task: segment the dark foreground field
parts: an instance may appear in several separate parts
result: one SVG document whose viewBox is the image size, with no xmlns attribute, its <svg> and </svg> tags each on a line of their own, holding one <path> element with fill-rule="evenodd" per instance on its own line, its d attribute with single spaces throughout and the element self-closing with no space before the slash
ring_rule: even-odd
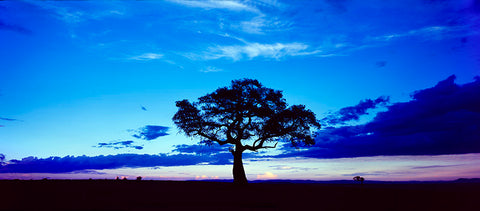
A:
<svg viewBox="0 0 480 211">
<path fill-rule="evenodd" d="M 480 183 L 449 183 L 427 184 L 355 184 L 296 184 L 274 183 L 260 183 L 250 184 L 246 187 L 236 187 L 229 183 L 217 182 L 185 182 L 163 181 L 129 181 L 95 180 L 76 181 L 62 180 L 49 180 L 47 181 L 0 181 L 0 210 L 347 210 L 351 211 L 356 210 L 480 210 Z"/>
</svg>

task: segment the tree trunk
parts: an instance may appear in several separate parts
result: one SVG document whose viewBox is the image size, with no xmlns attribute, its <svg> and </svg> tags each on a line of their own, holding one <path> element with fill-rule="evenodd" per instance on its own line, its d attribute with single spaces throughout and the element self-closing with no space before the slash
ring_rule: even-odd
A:
<svg viewBox="0 0 480 211">
<path fill-rule="evenodd" d="M 243 168 L 242 155 L 243 151 L 241 150 L 236 150 L 232 153 L 234 157 L 233 172 L 234 184 L 239 185 L 245 185 L 249 182 L 248 181 L 246 177 L 244 167 Z"/>
</svg>

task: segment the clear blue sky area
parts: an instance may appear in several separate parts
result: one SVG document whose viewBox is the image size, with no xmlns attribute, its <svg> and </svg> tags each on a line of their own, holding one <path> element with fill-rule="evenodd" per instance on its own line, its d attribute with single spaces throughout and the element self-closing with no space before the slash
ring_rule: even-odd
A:
<svg viewBox="0 0 480 211">
<path fill-rule="evenodd" d="M 194 100 L 221 87 L 228 86 L 232 80 L 247 78 L 257 79 L 267 87 L 282 91 L 289 105 L 303 104 L 317 115 L 323 126 L 313 147 L 300 150 L 281 145 L 278 149 L 245 155 L 248 178 L 319 179 L 349 178 L 358 174 L 382 180 L 426 180 L 462 177 L 479 177 L 480 133 L 480 2 L 473 0 L 407 0 L 397 1 L 363 0 L 279 1 L 274 0 L 230 1 L 211 0 L 203 1 L 168 0 L 164 1 L 0 1 L 0 156 L 3 162 L 0 168 L 0 178 L 34 178 L 45 177 L 78 178 L 145 175 L 152 178 L 202 179 L 231 178 L 231 155 L 225 148 L 197 146 L 199 140 L 188 138 L 177 130 L 171 119 L 176 112 L 175 101 L 185 99 Z"/>
</svg>

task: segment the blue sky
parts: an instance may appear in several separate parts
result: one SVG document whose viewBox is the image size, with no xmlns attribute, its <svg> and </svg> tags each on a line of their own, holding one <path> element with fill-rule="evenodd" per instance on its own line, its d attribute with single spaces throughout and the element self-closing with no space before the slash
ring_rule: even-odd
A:
<svg viewBox="0 0 480 211">
<path fill-rule="evenodd" d="M 480 71 L 480 56 L 478 52 L 480 36 L 480 3 L 472 0 L 447 0 L 367 1 L 351 0 L 331 1 L 183 1 L 0 1 L 0 153 L 5 155 L 3 178 L 22 177 L 97 177 L 148 175 L 153 178 L 231 178 L 231 168 L 228 151 L 206 148 L 204 153 L 193 153 L 196 141 L 178 133 L 171 119 L 176 111 L 175 101 L 185 99 L 193 100 L 241 78 L 255 78 L 267 87 L 282 90 L 288 104 L 304 104 L 325 122 L 315 147 L 293 151 L 286 146 L 276 150 L 249 155 L 246 168 L 248 177 L 322 179 L 350 178 L 350 174 L 358 173 L 383 180 L 438 179 L 479 176 L 480 169 L 472 167 L 480 152 L 478 141 L 478 100 L 473 96 L 477 96 Z M 396 130 L 384 126 L 399 118 L 410 124 L 406 130 Z M 119 161 L 113 165 L 98 165 L 100 158 Z M 394 169 L 384 170 L 374 169 L 379 164 L 368 159 L 373 159 Z M 446 135 L 453 125 L 466 131 Z M 74 159 L 77 164 L 64 164 L 66 158 L 83 155 Z M 406 172 L 405 168 L 415 173 L 399 176 L 394 172 Z M 449 125 L 432 124 L 441 120 L 448 120 Z M 60 160 L 41 160 L 56 155 Z M 206 164 L 212 172 L 202 172 Z M 363 134 L 369 135 L 365 140 L 357 137 Z M 128 163 L 132 156 L 139 161 Z M 449 175 L 437 179 L 434 175 Z M 431 131 L 444 131 L 440 135 Z"/>
</svg>

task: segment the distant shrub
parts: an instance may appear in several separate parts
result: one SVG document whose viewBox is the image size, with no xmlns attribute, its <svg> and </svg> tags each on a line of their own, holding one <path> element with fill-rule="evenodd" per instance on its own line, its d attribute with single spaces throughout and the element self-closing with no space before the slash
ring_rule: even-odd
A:
<svg viewBox="0 0 480 211">
<path fill-rule="evenodd" d="M 353 177 L 353 180 L 356 181 L 361 182 L 361 184 L 363 184 L 365 179 L 363 177 L 359 176 L 357 176 Z"/>
</svg>

